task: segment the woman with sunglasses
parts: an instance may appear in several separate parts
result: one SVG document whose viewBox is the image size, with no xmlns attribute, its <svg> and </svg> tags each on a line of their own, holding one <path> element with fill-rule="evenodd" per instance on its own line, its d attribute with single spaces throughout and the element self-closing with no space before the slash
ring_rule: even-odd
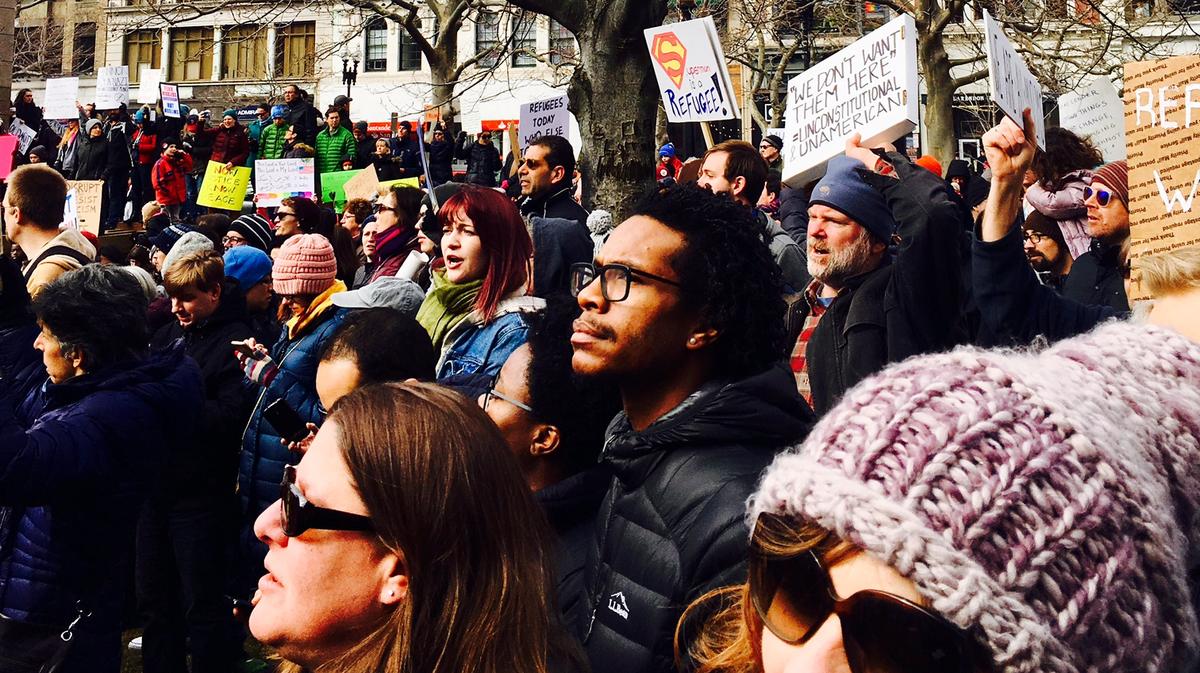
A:
<svg viewBox="0 0 1200 673">
<path fill-rule="evenodd" d="M 423 193 L 420 189 L 403 186 L 392 186 L 382 193 L 374 207 L 373 249 L 364 272 L 360 276 L 362 280 L 359 286 L 365 286 L 381 278 L 395 276 L 412 250 L 417 249 L 417 221 Z"/>
<path fill-rule="evenodd" d="M 255 533 L 269 548 L 249 624 L 252 634 L 288 661 L 280 671 L 479 673 L 546 673 L 552 664 L 572 660 L 555 618 L 551 552 L 544 516 L 538 511 L 502 438 L 481 410 L 459 395 L 429 383 L 369 385 L 340 398 L 298 466 L 284 470 L 280 500 L 264 511 L 255 524 Z"/>
<path fill-rule="evenodd" d="M 543 300 L 526 296 L 533 245 L 527 229 L 514 204 L 497 191 L 484 188 L 466 188 L 448 199 L 437 214 L 442 227 L 440 268 L 432 272 L 432 285 L 417 315 L 417 320 L 427 329 L 440 356 L 437 372 L 439 382 L 456 387 L 473 396 L 482 392 L 499 371 L 511 353 L 526 342 L 527 327 L 520 313 L 541 310 L 545 304 Z"/>
<path fill-rule="evenodd" d="M 1041 352 L 964 350 L 908 360 L 854 387 L 821 421 L 803 445 L 776 458 L 750 502 L 750 520 L 754 522 L 747 583 L 721 595 L 728 601 L 694 643 L 681 642 L 703 671 L 847 671 L 855 673 L 1179 672 L 1193 670 L 1200 644 L 1189 574 L 1200 547 L 1200 464 L 1200 387 L 1179 384 L 1200 378 L 1200 345 L 1171 330 L 1116 322 Z"/>
</svg>

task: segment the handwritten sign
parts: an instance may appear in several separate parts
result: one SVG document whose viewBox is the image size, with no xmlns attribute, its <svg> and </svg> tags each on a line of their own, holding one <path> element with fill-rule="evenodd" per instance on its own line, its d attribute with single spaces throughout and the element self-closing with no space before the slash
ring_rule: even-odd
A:
<svg viewBox="0 0 1200 673">
<path fill-rule="evenodd" d="M 698 19 L 646 29 L 644 33 L 668 119 L 673 122 L 713 121 L 738 118 L 739 114 L 728 69 L 712 17 Z"/>
<path fill-rule="evenodd" d="M 482 122 L 481 113 L 472 109 L 471 111 L 463 111 L 460 115 L 461 130 L 469 134 L 474 135 L 481 133 L 482 129 Z"/>
<path fill-rule="evenodd" d="M 910 132 L 918 123 L 917 35 L 914 21 L 909 15 L 901 15 L 789 81 L 785 117 L 783 178 L 789 186 L 799 187 L 821 175 L 827 162 L 844 151 L 845 140 L 856 132 L 861 133 L 865 145 L 892 141 Z"/>
<path fill-rule="evenodd" d="M 1145 299 L 1149 295 L 1136 283 L 1139 276 L 1139 259 L 1148 255 L 1200 245 L 1200 204 L 1196 199 L 1200 186 L 1200 56 L 1183 56 L 1161 60 L 1126 63 L 1124 67 L 1124 105 L 1128 158 L 1129 213 L 1134 284 L 1130 291 L 1130 300 Z"/>
<path fill-rule="evenodd" d="M 985 8 L 984 15 L 990 93 L 995 103 L 1018 125 L 1022 125 L 1023 109 L 1030 108 L 1036 128 L 1038 147 L 1045 147 L 1045 125 L 1041 84 L 1031 72 L 1004 33 L 1003 26 L 994 20 Z"/>
<path fill-rule="evenodd" d="M 338 210 L 343 209 L 347 200 L 345 189 L 346 183 L 358 175 L 361 170 L 350 170 L 325 173 L 321 174 L 321 201 L 327 203 L 332 202 Z"/>
<path fill-rule="evenodd" d="M 297 159 L 255 160 L 254 176 L 257 199 L 257 206 L 262 207 L 278 207 L 284 198 L 295 197 L 313 198 L 314 194 L 315 160 L 311 158 Z"/>
<path fill-rule="evenodd" d="M 1112 82 L 1106 78 L 1098 78 L 1082 91 L 1066 93 L 1058 99 L 1061 126 L 1083 136 L 1088 136 L 1101 151 L 1106 161 L 1114 161 L 1126 158 L 1126 135 L 1123 102 Z"/>
<path fill-rule="evenodd" d="M 520 108 L 519 135 L 521 148 L 527 148 L 532 141 L 544 136 L 555 136 L 568 137 L 570 122 L 567 94 L 563 94 L 549 99 L 522 104 Z"/>
<path fill-rule="evenodd" d="M 95 106 L 97 110 L 117 109 L 120 105 L 129 103 L 129 77 L 127 65 L 101 67 L 97 69 L 96 95 Z"/>
<path fill-rule="evenodd" d="M 47 79 L 44 97 L 44 115 L 46 119 L 70 119 L 77 118 L 79 114 L 75 104 L 78 99 L 79 77 L 64 77 Z"/>
<path fill-rule="evenodd" d="M 159 96 L 159 86 L 161 82 L 162 74 L 162 70 L 143 66 L 140 71 L 138 92 L 137 97 L 137 102 L 154 105 L 157 101 Z"/>
<path fill-rule="evenodd" d="M 68 198 L 64 208 L 64 224 L 73 226 L 78 229 L 99 235 L 100 229 L 101 203 L 104 183 L 100 180 L 83 180 L 77 181 L 67 180 Z M 68 220 L 68 216 L 73 217 L 73 222 Z"/>
<path fill-rule="evenodd" d="M 22 154 L 27 153 L 36 138 L 36 131 L 24 123 L 20 118 L 14 117 L 9 128 L 9 133 L 18 138 L 18 151 Z"/>
<path fill-rule="evenodd" d="M 241 211 L 252 171 L 249 167 L 235 167 L 227 170 L 224 165 L 209 160 L 197 200 L 197 205 L 231 211 Z"/>
<path fill-rule="evenodd" d="M 358 198 L 365 199 L 369 201 L 374 199 L 378 192 L 380 184 L 375 166 L 372 164 L 344 183 L 344 192 L 347 200 Z"/>
<path fill-rule="evenodd" d="M 180 118 L 181 116 L 180 103 L 178 86 L 173 84 L 160 83 L 160 96 L 163 106 L 163 112 L 165 117 Z"/>
</svg>

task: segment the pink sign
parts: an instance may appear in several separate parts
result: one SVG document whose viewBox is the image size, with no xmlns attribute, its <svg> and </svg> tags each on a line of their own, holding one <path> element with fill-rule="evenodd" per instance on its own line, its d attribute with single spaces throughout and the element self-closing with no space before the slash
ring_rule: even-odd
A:
<svg viewBox="0 0 1200 673">
<path fill-rule="evenodd" d="M 11 135 L 0 135 L 0 180 L 6 180 L 13 168 L 13 154 L 17 148 L 19 140 L 17 136 Z"/>
</svg>

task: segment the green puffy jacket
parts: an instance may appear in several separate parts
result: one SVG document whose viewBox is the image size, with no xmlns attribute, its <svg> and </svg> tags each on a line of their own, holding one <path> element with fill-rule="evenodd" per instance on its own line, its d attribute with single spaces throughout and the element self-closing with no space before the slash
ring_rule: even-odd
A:
<svg viewBox="0 0 1200 673">
<path fill-rule="evenodd" d="M 282 154 L 287 128 L 287 124 L 279 125 L 272 124 L 263 128 L 259 140 L 258 159 L 270 160 L 283 158 Z"/>
<path fill-rule="evenodd" d="M 330 133 L 327 126 L 316 135 L 316 160 L 317 172 L 321 174 L 340 170 L 343 157 L 347 156 L 354 157 L 356 150 L 356 143 L 350 130 L 344 127 L 339 127 L 336 133 Z"/>
</svg>

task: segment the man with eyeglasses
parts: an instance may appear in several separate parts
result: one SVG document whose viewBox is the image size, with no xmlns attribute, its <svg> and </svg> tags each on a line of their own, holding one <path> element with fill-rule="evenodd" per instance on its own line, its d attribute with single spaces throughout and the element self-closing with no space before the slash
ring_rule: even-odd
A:
<svg viewBox="0 0 1200 673">
<path fill-rule="evenodd" d="M 1130 226 L 1128 210 L 1128 170 L 1125 159 L 1104 165 L 1095 172 L 1090 186 L 1085 189 L 1085 205 L 1087 209 L 1087 223 L 1092 242 L 1090 250 L 1077 258 L 1063 286 L 1063 296 L 1083 304 L 1105 305 L 1121 312 L 1130 311 L 1124 283 L 1128 277 Z"/>
<path fill-rule="evenodd" d="M 614 230 L 592 263 L 574 265 L 571 285 L 583 314 L 574 324 L 572 368 L 577 375 L 605 379 L 618 387 L 624 409 L 609 426 L 601 460 L 615 474 L 599 512 L 585 579 L 591 614 L 579 635 L 594 669 L 602 671 L 618 661 L 624 673 L 673 672 L 673 635 L 683 607 L 708 590 L 743 580 L 746 530 L 742 507 L 759 474 L 779 449 L 802 440 L 811 425 L 813 414 L 798 394 L 784 361 L 785 349 L 784 309 L 779 273 L 748 209 L 687 184 L 653 195 L 634 208 L 633 215 Z"/>
</svg>

